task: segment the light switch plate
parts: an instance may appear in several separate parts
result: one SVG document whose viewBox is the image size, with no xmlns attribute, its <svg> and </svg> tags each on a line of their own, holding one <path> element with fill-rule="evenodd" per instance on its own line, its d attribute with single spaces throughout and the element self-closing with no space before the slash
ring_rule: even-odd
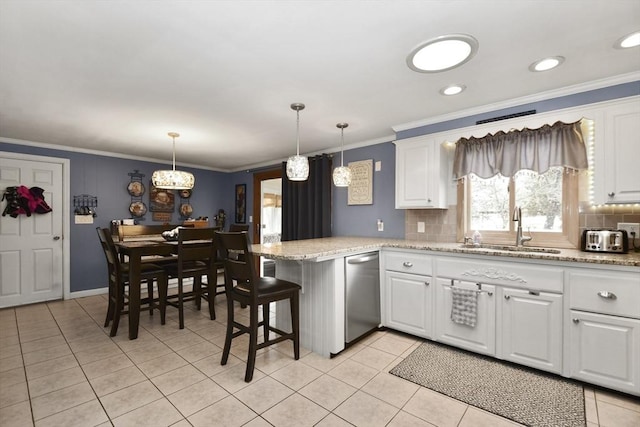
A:
<svg viewBox="0 0 640 427">
<path fill-rule="evenodd" d="M 375 164 L 375 171 L 381 171 L 381 161 L 376 161 Z"/>
</svg>

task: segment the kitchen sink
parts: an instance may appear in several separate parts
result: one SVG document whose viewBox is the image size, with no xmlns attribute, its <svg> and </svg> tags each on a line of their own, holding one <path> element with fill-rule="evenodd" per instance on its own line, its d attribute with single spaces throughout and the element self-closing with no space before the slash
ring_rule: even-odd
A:
<svg viewBox="0 0 640 427">
<path fill-rule="evenodd" d="M 517 247 L 513 245 L 502 245 L 486 244 L 482 244 L 479 246 L 464 244 L 460 246 L 466 249 L 485 249 L 501 251 L 516 252 L 525 252 L 542 253 L 559 254 L 562 252 L 557 249 L 534 247 L 523 246 Z"/>
</svg>

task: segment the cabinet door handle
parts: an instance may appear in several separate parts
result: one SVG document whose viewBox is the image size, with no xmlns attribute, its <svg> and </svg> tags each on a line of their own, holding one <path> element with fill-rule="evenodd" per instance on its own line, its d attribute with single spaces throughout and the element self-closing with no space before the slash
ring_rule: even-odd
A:
<svg viewBox="0 0 640 427">
<path fill-rule="evenodd" d="M 424 282 L 425 285 L 428 286 L 430 285 L 430 282 Z"/>
<path fill-rule="evenodd" d="M 504 295 L 504 298 L 505 300 L 509 300 L 511 298 L 510 295 Z"/>
<path fill-rule="evenodd" d="M 404 261 L 406 262 L 403 262 L 403 266 L 409 268 L 411 268 L 413 265 L 413 263 L 408 261 Z"/>
<path fill-rule="evenodd" d="M 598 296 L 602 297 L 603 298 L 613 300 L 617 299 L 617 297 L 613 292 L 605 291 L 600 291 L 599 293 L 598 291 Z"/>
<path fill-rule="evenodd" d="M 608 195 L 611 199 L 612 198 L 615 196 L 615 192 L 609 192 Z"/>
<path fill-rule="evenodd" d="M 581 321 L 577 318 L 574 318 L 572 319 L 573 323 L 577 324 Z"/>
</svg>

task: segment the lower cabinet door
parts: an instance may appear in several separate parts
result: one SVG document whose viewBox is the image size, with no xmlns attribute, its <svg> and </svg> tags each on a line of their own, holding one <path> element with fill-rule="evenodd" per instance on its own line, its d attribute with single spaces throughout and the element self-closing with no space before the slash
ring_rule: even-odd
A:
<svg viewBox="0 0 640 427">
<path fill-rule="evenodd" d="M 477 283 L 455 280 L 454 286 L 477 291 L 477 313 L 475 326 L 470 326 L 454 322 L 451 318 L 453 300 L 452 293 L 452 279 L 436 278 L 436 340 L 476 352 L 495 356 L 495 342 L 496 335 L 495 331 L 496 305 L 495 286 L 482 284 L 480 290 Z"/>
<path fill-rule="evenodd" d="M 387 271 L 385 280 L 386 318 L 386 326 L 401 331 L 425 338 L 432 338 L 433 333 L 432 320 L 432 309 L 433 303 L 431 277 L 397 272 Z"/>
<path fill-rule="evenodd" d="M 498 352 L 498 357 L 524 365 L 556 373 L 562 373 L 562 304 L 563 296 L 558 294 L 506 288 L 502 289 L 501 312 L 498 328 L 501 339 L 501 348 Z"/>
<path fill-rule="evenodd" d="M 636 395 L 640 395 L 640 320 L 589 313 L 571 310 L 571 319 L 570 335 L 571 343 L 571 377 Z"/>
</svg>

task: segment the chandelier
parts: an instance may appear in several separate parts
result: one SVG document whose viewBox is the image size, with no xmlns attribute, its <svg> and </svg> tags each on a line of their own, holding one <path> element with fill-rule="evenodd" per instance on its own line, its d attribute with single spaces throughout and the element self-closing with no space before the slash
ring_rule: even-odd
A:
<svg viewBox="0 0 640 427">
<path fill-rule="evenodd" d="M 188 172 L 178 171 L 175 168 L 175 138 L 180 136 L 175 132 L 169 132 L 168 135 L 173 139 L 173 166 L 172 170 L 158 170 L 153 172 L 152 177 L 152 182 L 155 187 L 161 189 L 180 190 L 193 188 L 195 183 L 195 179 L 194 175 Z"/>
<path fill-rule="evenodd" d="M 351 182 L 351 172 L 350 168 L 343 165 L 344 155 L 344 128 L 348 127 L 348 123 L 339 123 L 335 125 L 341 130 L 341 166 L 335 168 L 333 172 L 333 182 L 336 187 L 348 187 Z"/>
<path fill-rule="evenodd" d="M 288 158 L 286 166 L 287 178 L 292 181 L 304 181 L 308 178 L 309 172 L 309 165 L 307 157 L 299 155 L 299 112 L 305 108 L 305 105 L 301 103 L 291 103 L 291 109 L 295 110 L 297 115 L 296 138 L 297 149 L 296 150 L 296 155 Z"/>
</svg>

